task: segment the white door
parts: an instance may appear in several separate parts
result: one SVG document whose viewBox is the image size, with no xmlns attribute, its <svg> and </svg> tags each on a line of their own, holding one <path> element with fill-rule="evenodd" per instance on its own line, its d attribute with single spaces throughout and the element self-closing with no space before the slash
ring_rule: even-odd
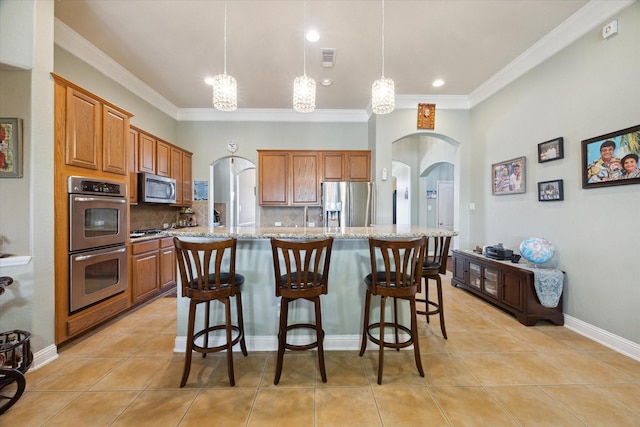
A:
<svg viewBox="0 0 640 427">
<path fill-rule="evenodd" d="M 437 228 L 453 231 L 454 221 L 454 181 L 438 181 L 437 186 Z"/>
<path fill-rule="evenodd" d="M 256 195 L 255 187 L 256 169 L 252 168 L 240 172 L 237 176 L 237 226 L 255 226 L 255 217 Z"/>
</svg>

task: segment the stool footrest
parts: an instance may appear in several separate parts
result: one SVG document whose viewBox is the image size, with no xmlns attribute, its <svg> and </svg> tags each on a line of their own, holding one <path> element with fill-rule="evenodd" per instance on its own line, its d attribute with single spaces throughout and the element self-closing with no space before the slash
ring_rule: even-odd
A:
<svg viewBox="0 0 640 427">
<path fill-rule="evenodd" d="M 374 336 L 371 331 L 374 329 L 380 329 L 380 323 L 378 322 L 369 325 L 367 329 L 367 335 L 370 341 L 371 341 L 378 345 L 382 345 L 383 347 L 396 349 L 408 347 L 414 343 L 414 340 L 411 335 L 411 330 L 405 326 L 400 324 L 394 323 L 389 323 L 385 322 L 384 325 L 385 329 L 390 327 L 394 332 L 398 331 L 402 331 L 408 334 L 409 338 L 405 341 L 399 342 L 392 342 L 384 341 L 384 336 L 379 339 Z M 380 343 L 382 338 L 382 344 Z"/>
<path fill-rule="evenodd" d="M 422 299 L 416 299 L 417 304 L 418 303 L 424 303 L 433 307 L 435 308 L 432 310 L 416 310 L 417 315 L 418 314 L 425 315 L 432 315 L 440 313 L 440 304 L 433 301 Z"/>
<path fill-rule="evenodd" d="M 306 344 L 293 344 L 285 342 L 285 349 L 296 351 L 300 351 L 318 348 L 319 342 L 324 339 L 324 330 L 321 331 L 321 336 L 317 337 L 316 341 Z M 316 330 L 316 326 L 312 324 L 291 324 L 286 327 L 286 332 L 296 329 L 307 329 Z"/>
<path fill-rule="evenodd" d="M 203 347 L 196 344 L 196 340 L 200 337 L 211 332 L 220 330 L 225 331 L 227 326 L 223 325 L 215 325 L 217 326 L 212 326 L 205 329 L 201 330 L 194 334 L 193 341 L 193 346 L 192 350 L 201 353 L 209 353 L 218 352 L 227 348 L 227 344 L 225 342 L 224 344 L 212 347 Z M 235 345 L 240 341 L 243 336 L 238 326 L 232 324 L 231 329 L 239 335 L 232 339 L 231 346 Z"/>
</svg>

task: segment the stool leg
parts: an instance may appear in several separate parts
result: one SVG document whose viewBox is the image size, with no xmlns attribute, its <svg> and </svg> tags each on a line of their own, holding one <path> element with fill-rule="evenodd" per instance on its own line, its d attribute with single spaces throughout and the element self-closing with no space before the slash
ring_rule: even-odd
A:
<svg viewBox="0 0 640 427">
<path fill-rule="evenodd" d="M 281 301 L 280 316 L 280 320 L 278 336 L 278 347 L 276 367 L 276 372 L 274 380 L 274 385 L 277 385 L 279 383 L 282 371 L 283 365 L 283 360 L 285 349 L 286 338 L 287 330 L 288 306 L 290 299 L 283 297 Z"/>
<path fill-rule="evenodd" d="M 235 382 L 233 365 L 232 348 L 232 326 L 231 315 L 230 298 L 228 297 L 224 299 L 225 311 L 225 318 L 226 342 L 227 346 L 226 353 L 227 351 L 226 359 L 227 357 L 228 374 L 229 378 L 230 386 L 234 386 Z"/>
<path fill-rule="evenodd" d="M 442 288 L 439 274 L 436 280 L 437 287 L 438 307 L 441 330 L 444 338 L 447 339 L 447 334 L 446 334 L 444 314 Z"/>
<path fill-rule="evenodd" d="M 411 331 L 415 358 L 418 371 L 421 377 L 424 377 L 424 373 L 421 361 L 419 346 L 419 338 L 418 333 L 417 322 L 416 303 L 415 298 L 411 298 L 410 301 L 411 323 Z"/>
<path fill-rule="evenodd" d="M 205 306 L 205 314 L 204 325 L 204 329 L 208 329 L 209 328 L 210 308 L 210 301 L 206 301 Z M 208 332 L 204 334 L 203 339 L 203 348 L 208 348 Z M 208 353 L 204 352 L 202 354 L 202 358 L 205 358 L 207 354 Z"/>
<path fill-rule="evenodd" d="M 364 352 L 365 352 L 368 340 L 367 332 L 368 332 L 369 315 L 371 295 L 371 292 L 367 289 L 366 291 L 364 309 L 364 317 L 363 326 L 362 341 L 359 356 L 363 356 Z"/>
<path fill-rule="evenodd" d="M 424 279 L 425 283 L 425 310 L 426 322 L 429 323 L 429 296 L 429 278 L 425 277 Z"/>
<path fill-rule="evenodd" d="M 185 358 L 185 362 L 182 379 L 181 378 L 180 388 L 184 387 L 186 383 L 189 376 L 192 356 L 193 346 L 194 326 L 195 322 L 196 306 L 197 303 L 193 300 L 190 300 L 188 323 L 187 336 Z"/>
<path fill-rule="evenodd" d="M 237 292 L 235 296 L 236 300 L 237 313 L 238 317 L 238 325 L 241 336 L 240 343 L 241 349 L 244 356 L 247 356 L 248 354 L 246 347 L 245 339 L 244 324 L 242 308 L 242 304 L 241 293 Z"/>
<path fill-rule="evenodd" d="M 398 325 L 397 311 L 397 298 L 393 297 L 393 312 L 394 320 L 393 320 L 395 325 Z M 399 328 L 395 327 L 395 339 L 396 345 L 399 341 Z M 398 348 L 397 346 L 396 351 L 400 352 L 400 350 L 399 346 Z"/>
<path fill-rule="evenodd" d="M 382 381 L 383 369 L 384 347 L 384 338 L 385 306 L 385 301 L 386 297 L 382 295 L 380 302 L 380 335 L 379 339 L 380 343 L 379 348 L 378 378 L 378 384 L 381 385 Z"/>
<path fill-rule="evenodd" d="M 325 366 L 323 346 L 324 334 L 322 327 L 321 309 L 320 300 L 320 296 L 314 298 L 316 319 L 316 334 L 318 345 L 318 349 L 319 367 L 321 375 L 322 380 L 325 384 L 327 382 L 327 378 Z"/>
</svg>

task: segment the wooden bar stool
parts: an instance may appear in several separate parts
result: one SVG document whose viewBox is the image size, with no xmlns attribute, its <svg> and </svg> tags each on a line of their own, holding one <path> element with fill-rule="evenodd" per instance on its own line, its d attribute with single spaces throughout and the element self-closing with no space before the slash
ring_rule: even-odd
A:
<svg viewBox="0 0 640 427">
<path fill-rule="evenodd" d="M 245 279 L 242 275 L 235 272 L 236 244 L 236 238 L 203 243 L 183 241 L 174 236 L 174 242 L 181 280 L 182 296 L 190 298 L 185 364 L 180 387 L 184 387 L 188 378 L 191 365 L 192 351 L 201 352 L 204 358 L 209 353 L 226 350 L 229 381 L 231 386 L 235 385 L 233 366 L 232 347 L 239 342 L 243 355 L 248 356 L 245 341 L 241 294 Z M 219 301 L 225 305 L 225 324 L 210 325 L 210 301 Z M 197 305 L 205 302 L 204 328 L 194 333 Z M 225 340 L 223 344 L 209 346 L 209 333 L 225 330 Z M 236 297 L 237 325 L 232 325 L 230 297 Z M 228 271 L 221 270 L 224 258 L 228 258 L 229 266 Z M 202 345 L 195 343 L 202 336 Z"/>
<path fill-rule="evenodd" d="M 425 258 L 422 270 L 422 277 L 424 280 L 425 290 L 424 292 L 425 298 L 416 298 L 417 302 L 425 304 L 425 310 L 418 310 L 417 313 L 426 316 L 427 323 L 429 323 L 429 316 L 439 314 L 440 326 L 444 338 L 447 339 L 445 324 L 443 298 L 442 292 L 441 275 L 446 273 L 446 265 L 451 238 L 451 236 L 436 236 L 427 238 L 427 244 Z M 437 301 L 429 300 L 429 279 L 436 280 Z M 421 289 L 417 290 L 420 294 Z M 433 307 L 430 311 L 429 306 Z"/>
<path fill-rule="evenodd" d="M 415 297 L 420 281 L 426 241 L 424 237 L 418 239 L 408 240 L 384 240 L 369 238 L 371 265 L 371 273 L 364 278 L 366 289 L 362 342 L 359 355 L 362 356 L 365 352 L 368 340 L 373 342 L 379 346 L 378 375 L 378 384 L 382 384 L 384 348 L 393 348 L 397 350 L 413 345 L 416 364 L 419 374 L 424 377 L 419 348 Z M 411 324 L 409 328 L 399 323 L 397 315 L 397 299 L 409 300 L 410 308 Z M 372 295 L 380 295 L 380 321 L 375 323 L 369 323 L 369 314 Z M 385 322 L 385 302 L 388 297 L 393 298 L 393 322 Z M 395 335 L 395 342 L 384 341 L 386 327 L 391 327 Z M 403 342 L 399 341 L 399 331 L 404 332 L 410 336 Z M 379 329 L 379 335 L 377 339 L 371 332 L 375 329 Z"/>
<path fill-rule="evenodd" d="M 320 240 L 304 241 L 280 240 L 275 238 L 271 238 L 275 278 L 275 291 L 276 297 L 281 297 L 281 302 L 278 339 L 278 346 L 276 370 L 274 381 L 275 386 L 279 383 L 282 371 L 285 350 L 300 351 L 317 348 L 320 373 L 323 382 L 327 381 L 324 359 L 323 345 L 324 333 L 322 327 L 320 295 L 328 293 L 328 277 L 333 237 Z M 289 303 L 301 299 L 305 299 L 314 303 L 315 311 L 315 324 L 306 323 L 288 324 L 288 311 Z M 302 328 L 315 330 L 316 340 L 308 344 L 302 345 L 291 344 L 287 342 L 287 335 L 288 331 Z M 281 271 L 281 264 L 285 267 Z"/>
</svg>

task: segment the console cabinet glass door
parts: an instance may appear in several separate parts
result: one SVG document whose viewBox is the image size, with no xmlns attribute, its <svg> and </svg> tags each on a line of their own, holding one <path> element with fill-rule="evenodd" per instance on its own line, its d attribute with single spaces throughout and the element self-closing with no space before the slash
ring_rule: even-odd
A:
<svg viewBox="0 0 640 427">
<path fill-rule="evenodd" d="M 494 298 L 498 298 L 499 281 L 499 277 L 498 270 L 483 267 L 483 291 L 488 294 L 494 297 Z"/>
<path fill-rule="evenodd" d="M 473 263 L 469 262 L 469 284 L 481 290 L 482 282 L 482 269 L 480 264 Z"/>
</svg>

